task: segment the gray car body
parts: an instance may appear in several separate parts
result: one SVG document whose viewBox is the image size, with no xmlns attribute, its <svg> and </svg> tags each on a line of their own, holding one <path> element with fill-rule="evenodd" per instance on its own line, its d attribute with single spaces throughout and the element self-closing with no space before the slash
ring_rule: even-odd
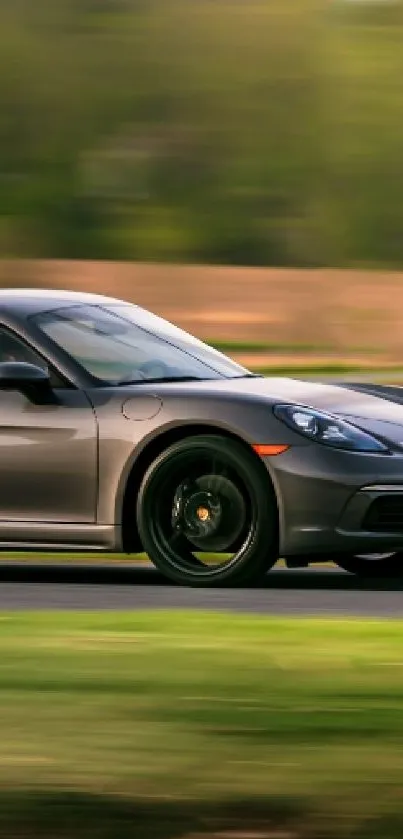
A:
<svg viewBox="0 0 403 839">
<path fill-rule="evenodd" d="M 200 432 L 220 433 L 238 438 L 247 447 L 257 444 L 288 444 L 288 450 L 277 456 L 262 458 L 276 495 L 279 515 L 279 554 L 283 556 L 309 555 L 313 558 L 334 552 L 364 552 L 403 548 L 403 532 L 371 533 L 362 529 L 362 520 L 371 502 L 380 495 L 403 491 L 403 409 L 397 389 L 363 389 L 278 378 L 253 378 L 177 383 L 98 386 L 86 372 L 33 325 L 30 315 L 50 308 L 77 302 L 111 303 L 111 298 L 67 292 L 0 291 L 0 324 L 25 340 L 66 382 L 57 391 L 59 404 L 34 405 L 21 392 L 0 390 L 0 549 L 140 551 L 135 522 L 134 494 L 148 465 L 171 441 Z M 387 455 L 342 451 L 309 441 L 278 420 L 272 411 L 276 403 L 291 403 L 320 409 L 345 418 L 389 441 L 392 450 Z"/>
</svg>

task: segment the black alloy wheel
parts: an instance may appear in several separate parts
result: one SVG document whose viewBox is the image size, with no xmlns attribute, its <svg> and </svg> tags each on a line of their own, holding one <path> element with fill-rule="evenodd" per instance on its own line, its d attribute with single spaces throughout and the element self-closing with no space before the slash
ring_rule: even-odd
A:
<svg viewBox="0 0 403 839">
<path fill-rule="evenodd" d="M 403 575 L 403 554 L 394 552 L 384 553 L 365 554 L 363 555 L 344 555 L 338 556 L 333 560 L 339 567 L 348 572 L 361 577 L 374 578 L 397 578 Z"/>
<path fill-rule="evenodd" d="M 278 516 L 275 495 L 268 475 L 262 463 L 241 442 L 214 435 L 202 435 L 183 439 L 167 448 L 149 467 L 143 479 L 137 499 L 137 523 L 143 547 L 158 570 L 173 581 L 194 586 L 245 585 L 258 582 L 275 563 L 278 556 Z"/>
</svg>

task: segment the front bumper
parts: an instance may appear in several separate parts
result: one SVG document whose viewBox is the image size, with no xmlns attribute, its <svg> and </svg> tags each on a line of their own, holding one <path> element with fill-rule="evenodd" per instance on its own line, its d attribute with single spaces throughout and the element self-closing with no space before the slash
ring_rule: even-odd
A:
<svg viewBox="0 0 403 839">
<path fill-rule="evenodd" d="M 403 454 L 380 455 L 376 454 L 344 452 L 312 444 L 307 446 L 294 447 L 278 457 L 264 459 L 275 488 L 279 510 L 279 552 L 281 556 L 318 555 L 341 553 L 373 553 L 385 550 L 403 550 Z M 383 499 L 382 504 L 386 511 L 381 520 L 372 514 L 379 499 Z M 393 515 L 388 512 L 388 498 L 393 509 Z"/>
</svg>

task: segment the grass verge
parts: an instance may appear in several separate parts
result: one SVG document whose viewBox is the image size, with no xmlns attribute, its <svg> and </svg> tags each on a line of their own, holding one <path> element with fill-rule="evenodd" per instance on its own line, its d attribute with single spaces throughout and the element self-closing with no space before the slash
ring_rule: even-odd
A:
<svg viewBox="0 0 403 839">
<path fill-rule="evenodd" d="M 254 371 L 266 376 L 301 376 L 319 375 L 332 376 L 350 374 L 362 375 L 368 380 L 376 381 L 377 377 L 386 380 L 389 376 L 391 380 L 398 378 L 403 381 L 403 367 L 398 366 L 386 368 L 376 367 L 372 369 L 362 367 L 346 363 L 329 363 L 320 364 L 305 364 L 301 365 L 291 364 L 276 364 L 266 367 L 250 366 Z"/>
<path fill-rule="evenodd" d="M 225 353 L 262 353 L 264 352 L 276 354 L 305 354 L 322 355 L 325 353 L 340 354 L 340 347 L 336 345 L 332 344 L 293 342 L 246 341 L 217 340 L 206 339 L 205 343 L 218 350 Z M 375 346 L 361 346 L 357 347 L 343 347 L 344 353 L 358 353 L 373 356 L 382 356 L 382 349 Z"/>
<path fill-rule="evenodd" d="M 251 353 L 271 352 L 276 353 L 316 353 L 333 352 L 337 350 L 333 345 L 291 342 L 285 343 L 278 342 L 252 341 L 210 340 L 206 338 L 206 343 L 218 350 L 225 353 L 238 353 L 242 352 Z"/>
<path fill-rule="evenodd" d="M 263 837 L 373 837 L 389 839 L 403 835 L 403 676 L 402 659 L 403 625 L 399 622 L 271 619 L 208 614 L 162 613 L 56 614 L 3 613 L 0 617 L 0 835 L 6 837 L 98 837 L 208 837 L 233 830 L 244 837 L 253 832 Z"/>
<path fill-rule="evenodd" d="M 268 376 L 340 376 L 354 374 L 375 380 L 391 377 L 391 380 L 403 379 L 403 365 L 392 363 L 384 364 L 379 357 L 380 351 L 375 348 L 361 348 L 360 352 L 373 358 L 373 366 L 347 361 L 341 361 L 330 358 L 316 361 L 312 356 L 322 356 L 327 353 L 338 354 L 332 346 L 324 346 L 312 344 L 270 344 L 263 342 L 233 341 L 207 341 L 212 347 L 230 355 L 238 356 L 244 352 L 248 357 L 246 366 L 258 373 Z M 295 354 L 306 357 L 303 362 L 285 358 L 289 355 Z M 270 354 L 274 356 L 285 355 L 284 363 L 279 363 L 278 359 L 270 363 Z M 255 360 L 262 354 L 267 356 L 267 365 Z M 344 347 L 344 355 L 348 354 L 348 350 Z M 241 358 L 236 358 L 241 363 L 245 363 Z M 352 353 L 357 353 L 357 347 Z M 255 353 L 256 359 L 252 360 Z"/>
</svg>

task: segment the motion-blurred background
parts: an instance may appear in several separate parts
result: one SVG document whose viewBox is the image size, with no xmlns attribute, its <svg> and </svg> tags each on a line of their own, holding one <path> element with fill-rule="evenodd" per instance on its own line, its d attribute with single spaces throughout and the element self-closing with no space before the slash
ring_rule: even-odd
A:
<svg viewBox="0 0 403 839">
<path fill-rule="evenodd" d="M 251 368 L 266 371 L 403 380 L 403 1 L 393 0 L 0 0 L 0 285 L 60 287 L 103 292 L 146 306 L 225 350 Z M 0 614 L 0 839 L 402 839 L 403 691 L 402 621 L 351 619 L 327 619 L 336 601 L 369 615 L 378 602 L 375 583 L 360 586 L 322 569 L 315 585 L 282 571 L 271 596 L 291 605 L 291 618 L 231 616 L 225 591 L 208 601 L 223 613 L 196 612 L 191 592 L 181 592 L 189 612 L 118 612 L 120 603 L 169 603 L 160 582 L 129 584 L 128 578 L 76 577 L 69 596 L 79 605 L 84 580 L 111 612 L 32 613 L 31 581 L 42 582 L 43 598 L 63 605 L 68 601 L 55 571 L 29 577 L 6 556 L 13 570 L 3 570 L 0 585 L 9 610 Z M 383 585 L 384 615 L 399 614 L 396 592 Z M 311 585 L 316 617 L 307 621 L 306 589 Z M 268 591 L 245 594 L 257 612 Z"/>
<path fill-rule="evenodd" d="M 0 0 L 0 282 L 5 285 L 45 285 L 97 290 L 137 301 L 220 346 L 250 366 L 265 370 L 400 376 L 403 366 L 402 300 L 403 238 L 403 5 L 397 0 L 194 0 Z"/>
</svg>

